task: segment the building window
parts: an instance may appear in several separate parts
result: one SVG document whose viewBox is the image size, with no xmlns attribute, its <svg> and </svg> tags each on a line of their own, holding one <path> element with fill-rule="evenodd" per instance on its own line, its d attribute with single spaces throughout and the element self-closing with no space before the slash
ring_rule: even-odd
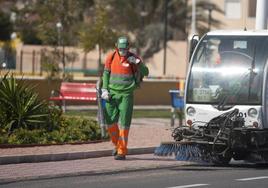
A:
<svg viewBox="0 0 268 188">
<path fill-rule="evenodd" d="M 257 0 L 248 0 L 248 17 L 256 17 L 256 8 Z"/>
<path fill-rule="evenodd" d="M 230 19 L 240 19 L 241 17 L 241 4 L 240 0 L 225 0 L 225 16 Z"/>
</svg>

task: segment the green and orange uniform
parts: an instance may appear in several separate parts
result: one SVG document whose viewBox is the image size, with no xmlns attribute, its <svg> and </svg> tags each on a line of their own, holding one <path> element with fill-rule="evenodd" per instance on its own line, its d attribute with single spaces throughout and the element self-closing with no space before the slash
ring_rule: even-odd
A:
<svg viewBox="0 0 268 188">
<path fill-rule="evenodd" d="M 139 86 L 140 81 L 137 75 L 138 74 L 143 77 L 143 76 L 147 76 L 149 72 L 147 67 L 143 63 L 135 64 L 129 62 L 128 57 L 132 56 L 140 60 L 135 54 L 128 52 L 126 56 L 120 56 L 117 48 L 114 52 L 109 53 L 106 59 L 105 64 L 103 75 L 103 84 L 102 88 L 108 90 L 110 94 L 110 99 L 106 103 L 104 112 L 105 114 L 105 120 L 108 128 L 108 132 L 110 136 L 111 140 L 115 147 L 117 154 L 124 156 L 127 154 L 127 148 L 128 136 L 131 123 L 133 108 L 133 93 L 135 89 Z"/>
</svg>

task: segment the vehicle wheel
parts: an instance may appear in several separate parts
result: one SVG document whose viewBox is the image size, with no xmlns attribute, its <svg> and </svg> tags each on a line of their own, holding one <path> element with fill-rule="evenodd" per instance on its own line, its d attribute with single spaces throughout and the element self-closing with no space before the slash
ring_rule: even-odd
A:
<svg viewBox="0 0 268 188">
<path fill-rule="evenodd" d="M 234 152 L 233 156 L 234 160 L 242 160 L 246 159 L 248 154 L 244 152 Z"/>
<path fill-rule="evenodd" d="M 232 158 L 232 156 L 230 155 L 222 156 L 224 155 L 216 155 L 212 157 L 212 160 L 213 164 L 222 166 L 227 165 L 228 165 L 230 161 Z"/>
</svg>

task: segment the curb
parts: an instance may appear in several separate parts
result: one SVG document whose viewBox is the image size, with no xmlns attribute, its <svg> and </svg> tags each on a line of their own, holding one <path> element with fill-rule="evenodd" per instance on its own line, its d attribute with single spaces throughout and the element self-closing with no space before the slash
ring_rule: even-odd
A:
<svg viewBox="0 0 268 188">
<path fill-rule="evenodd" d="M 100 150 L 98 151 L 77 152 L 71 153 L 67 153 L 47 154 L 27 155 L 15 156 L 4 156 L 0 157 L 0 165 L 9 164 L 27 163 L 46 162 L 54 161 L 73 160 L 91 158 L 95 158 L 102 157 L 111 156 L 112 150 Z M 128 151 L 128 155 L 148 154 L 153 153 L 156 147 L 144 147 L 142 148 L 129 148 Z"/>
<path fill-rule="evenodd" d="M 34 147 L 51 146 L 60 146 L 68 144 L 69 145 L 75 145 L 92 144 L 105 142 L 109 142 L 111 140 L 109 139 L 100 139 L 102 140 L 87 141 L 81 142 L 67 143 L 69 142 L 65 143 L 61 143 L 47 144 L 0 144 L 0 149 L 13 148 L 27 148 Z"/>
</svg>

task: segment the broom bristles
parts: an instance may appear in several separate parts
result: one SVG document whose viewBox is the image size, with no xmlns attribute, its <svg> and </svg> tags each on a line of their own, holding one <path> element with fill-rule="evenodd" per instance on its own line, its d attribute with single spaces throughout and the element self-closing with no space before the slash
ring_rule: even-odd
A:
<svg viewBox="0 0 268 188">
<path fill-rule="evenodd" d="M 154 154 L 158 156 L 168 156 L 175 155 L 175 159 L 181 161 L 190 161 L 206 163 L 210 162 L 209 157 L 204 151 L 204 147 L 202 147 L 202 144 L 200 144 L 192 142 L 162 142 L 160 146 L 156 148 Z"/>
<path fill-rule="evenodd" d="M 161 144 L 161 145 L 155 149 L 154 154 L 158 156 L 167 156 L 167 155 L 171 156 L 173 153 L 174 155 L 176 150 L 175 149 L 176 145 L 175 142 L 164 142 L 162 143 Z"/>
</svg>

